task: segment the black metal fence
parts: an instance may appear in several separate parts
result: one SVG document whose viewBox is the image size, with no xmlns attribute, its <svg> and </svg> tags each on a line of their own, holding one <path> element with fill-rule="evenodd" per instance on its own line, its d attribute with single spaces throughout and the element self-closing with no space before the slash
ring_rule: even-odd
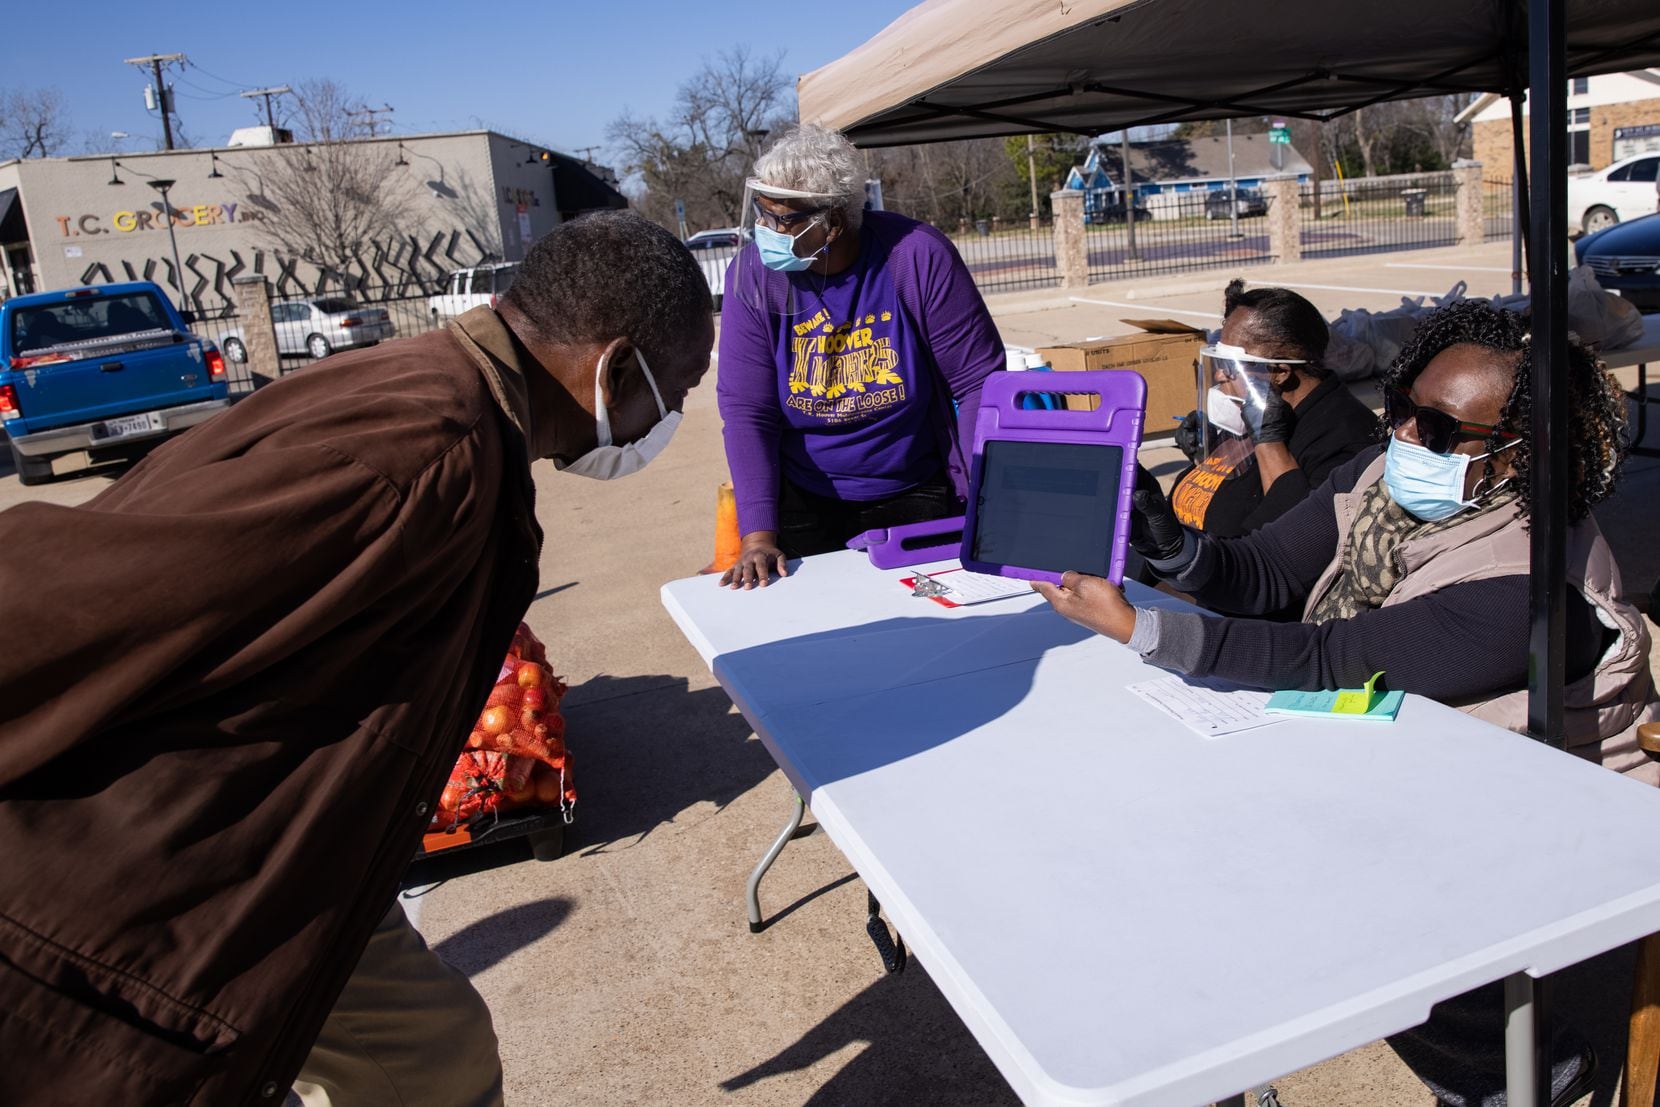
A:
<svg viewBox="0 0 1660 1107">
<path fill-rule="evenodd" d="M 1090 280 L 1169 273 L 1272 261 L 1267 224 L 1268 200 L 1259 192 L 1242 188 L 1229 206 L 1229 195 L 1219 190 L 1155 194 L 1135 202 L 1132 228 L 1122 203 L 1086 216 L 1085 238 Z"/>
<path fill-rule="evenodd" d="M 982 292 L 1006 291 L 1052 286 L 1059 282 L 1053 224 L 1045 217 L 1036 222 L 993 219 L 964 222 L 953 228 L 940 228 L 951 237 Z"/>
<path fill-rule="evenodd" d="M 1514 205 L 1513 182 L 1508 179 L 1493 179 L 1483 178 L 1483 211 L 1484 241 L 1496 241 L 1509 240 L 1514 232 Z"/>
<path fill-rule="evenodd" d="M 372 345 L 391 338 L 415 336 L 441 327 L 469 304 L 454 302 L 441 291 L 429 295 L 402 285 L 358 285 L 349 292 L 323 291 L 311 296 L 271 299 L 271 326 L 279 349 L 277 376 L 304 367 L 331 353 Z M 232 395 L 245 394 L 268 382 L 252 371 L 248 356 L 249 340 L 234 304 L 224 302 L 211 310 L 190 312 L 189 321 L 193 332 L 216 345 L 224 356 Z"/>
<path fill-rule="evenodd" d="M 1452 172 L 1396 178 L 1322 182 L 1317 209 L 1313 183 L 1303 185 L 1300 199 L 1302 256 L 1307 259 L 1453 245 L 1457 242 L 1456 189 Z"/>
</svg>

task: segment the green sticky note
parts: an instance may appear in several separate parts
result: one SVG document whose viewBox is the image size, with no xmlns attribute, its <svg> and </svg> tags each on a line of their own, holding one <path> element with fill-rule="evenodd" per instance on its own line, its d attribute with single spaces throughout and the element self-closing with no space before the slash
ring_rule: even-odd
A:
<svg viewBox="0 0 1660 1107">
<path fill-rule="evenodd" d="M 1369 712 L 1377 701 L 1376 683 L 1384 673 L 1380 671 L 1372 675 L 1362 690 L 1339 690 L 1330 709 L 1331 713 L 1363 715 Z"/>
</svg>

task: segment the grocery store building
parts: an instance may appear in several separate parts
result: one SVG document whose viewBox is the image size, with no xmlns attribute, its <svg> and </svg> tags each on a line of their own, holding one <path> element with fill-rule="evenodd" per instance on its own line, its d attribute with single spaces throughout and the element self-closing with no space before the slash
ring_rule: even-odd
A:
<svg viewBox="0 0 1660 1107">
<path fill-rule="evenodd" d="M 436 292 L 449 272 L 482 262 L 521 259 L 530 244 L 560 222 L 587 211 L 628 206 L 608 170 L 492 130 L 352 140 L 324 147 L 271 140 L 285 135 L 264 131 L 258 145 L 0 162 L 0 236 L 6 296 L 89 283 L 151 279 L 172 290 L 203 316 L 229 312 L 233 278 L 262 273 L 276 298 L 346 290 L 365 300 L 410 298 Z M 325 211 L 340 222 L 336 240 L 349 236 L 349 247 L 327 257 L 300 244 Z M 169 182 L 164 202 L 154 182 Z M 368 180 L 372 188 L 334 183 Z M 175 240 L 182 279 L 173 265 Z"/>
</svg>

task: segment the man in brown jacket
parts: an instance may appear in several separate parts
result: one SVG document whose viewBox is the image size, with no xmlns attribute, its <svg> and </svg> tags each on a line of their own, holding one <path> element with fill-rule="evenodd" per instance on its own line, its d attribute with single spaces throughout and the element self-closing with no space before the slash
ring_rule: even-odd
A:
<svg viewBox="0 0 1660 1107">
<path fill-rule="evenodd" d="M 468 1043 L 414 1040 L 453 1032 L 421 1020 L 430 1007 L 476 1023 L 483 1002 L 421 944 L 395 904 L 395 888 L 537 584 L 541 534 L 533 514 L 532 458 L 590 476 L 623 476 L 660 449 L 707 365 L 713 337 L 707 285 L 688 251 L 668 233 L 628 213 L 603 213 L 563 225 L 533 247 L 501 309 L 476 308 L 441 331 L 340 356 L 260 391 L 213 421 L 161 447 L 101 495 L 75 509 L 35 501 L 0 514 L 0 881 L 0 1099 L 9 1104 L 281 1105 L 297 1075 L 307 1103 L 499 1103 L 500 1071 L 487 1021 Z M 372 1010 L 312 1058 L 307 1056 L 342 994 Z M 401 997 L 402 1023 L 374 991 L 389 975 L 434 989 Z M 401 1084 L 411 1062 L 428 1065 L 431 1087 Z M 339 1054 L 342 1040 L 381 1054 L 356 1062 Z"/>
</svg>

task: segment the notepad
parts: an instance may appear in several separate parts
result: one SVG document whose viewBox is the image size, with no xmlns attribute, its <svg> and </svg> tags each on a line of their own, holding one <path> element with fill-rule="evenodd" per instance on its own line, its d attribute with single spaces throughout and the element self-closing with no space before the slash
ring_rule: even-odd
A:
<svg viewBox="0 0 1660 1107">
<path fill-rule="evenodd" d="M 1395 719 L 1405 695 L 1401 691 L 1379 692 L 1375 687 L 1383 673 L 1375 673 L 1363 689 L 1351 689 L 1316 691 L 1278 691 L 1270 697 L 1264 710 L 1268 713 L 1389 722 Z"/>
</svg>

